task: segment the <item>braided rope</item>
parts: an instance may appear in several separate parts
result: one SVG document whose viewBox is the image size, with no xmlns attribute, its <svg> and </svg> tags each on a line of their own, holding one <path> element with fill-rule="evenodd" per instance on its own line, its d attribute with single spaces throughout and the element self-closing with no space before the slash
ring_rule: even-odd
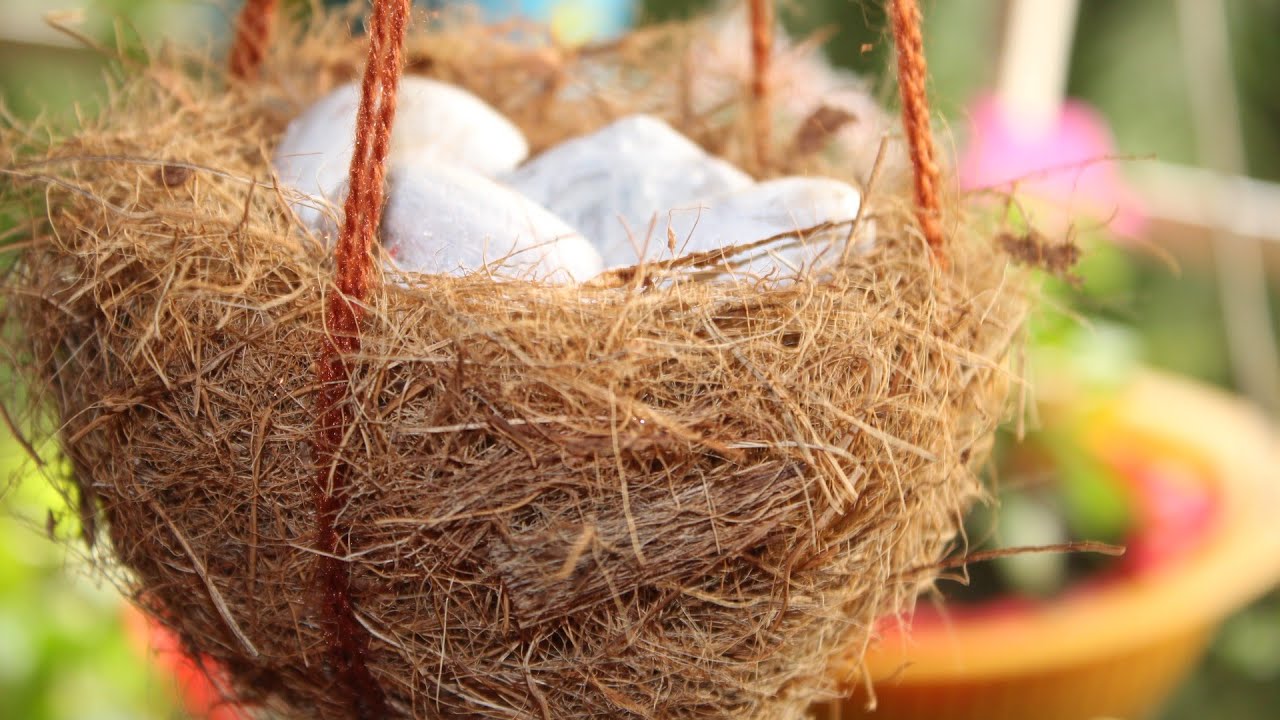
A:
<svg viewBox="0 0 1280 720">
<path fill-rule="evenodd" d="M 753 125 L 756 145 L 755 150 L 757 163 L 762 169 L 769 163 L 769 149 L 772 126 L 770 101 L 771 87 L 770 73 L 774 40 L 774 16 L 772 0 L 750 0 L 751 45 L 753 66 L 751 87 L 753 100 Z"/>
<path fill-rule="evenodd" d="M 922 17 L 917 0 L 890 0 L 890 11 L 896 48 L 904 127 L 907 136 L 914 172 L 917 221 L 936 258 L 942 258 L 943 232 L 940 221 L 940 202 L 939 197 L 940 173 L 931 131 L 927 90 L 928 69 L 923 47 Z"/>
<path fill-rule="evenodd" d="M 325 628 L 332 667 L 352 704 L 353 715 L 361 720 L 388 717 L 385 695 L 365 663 L 369 633 L 355 620 L 350 593 L 350 572 L 342 545 L 345 533 L 337 525 L 351 468 L 350 460 L 340 455 L 352 418 L 349 358 L 360 350 L 360 331 L 374 266 L 374 245 L 383 203 L 383 187 L 402 64 L 404 36 L 409 13 L 409 0 L 375 0 L 369 27 L 369 52 L 363 80 L 344 221 L 336 250 L 336 290 L 326 298 L 325 339 L 316 372 L 320 387 L 317 400 L 318 424 L 314 443 L 317 471 L 314 494 L 318 526 L 317 549 Z"/>
<path fill-rule="evenodd" d="M 232 77 L 240 79 L 256 79 L 272 38 L 279 0 L 246 0 L 236 22 L 235 37 L 229 55 L 229 70 Z"/>
</svg>

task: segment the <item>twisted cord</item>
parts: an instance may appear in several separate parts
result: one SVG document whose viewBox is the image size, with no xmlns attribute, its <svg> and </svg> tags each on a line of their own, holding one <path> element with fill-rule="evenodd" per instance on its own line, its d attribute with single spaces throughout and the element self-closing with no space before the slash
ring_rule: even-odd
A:
<svg viewBox="0 0 1280 720">
<path fill-rule="evenodd" d="M 757 163 L 762 170 L 769 161 L 769 145 L 772 129 L 770 99 L 771 89 L 771 67 L 774 38 L 774 16 L 772 0 L 750 0 L 751 47 L 753 64 L 752 69 L 753 127 L 756 143 L 755 150 Z"/>
<path fill-rule="evenodd" d="M 314 444 L 318 472 L 313 492 L 317 517 L 318 580 L 322 594 L 323 625 L 329 648 L 330 663 L 356 718 L 372 720 L 389 716 L 385 694 L 365 662 L 369 633 L 356 621 L 351 598 L 351 576 L 343 541 L 347 531 L 337 525 L 352 468 L 341 452 L 352 418 L 349 358 L 360 350 L 360 331 L 373 271 L 373 252 L 383 201 L 383 188 L 402 63 L 404 37 L 409 11 L 409 0 L 375 0 L 369 27 L 369 51 L 364 76 L 343 224 L 336 250 L 336 290 L 326 297 L 324 343 L 316 371 L 320 387 L 317 400 L 318 425 Z"/>
<path fill-rule="evenodd" d="M 890 0 L 890 11 L 896 50 L 904 128 L 907 136 L 913 168 L 918 223 L 935 256 L 941 259 L 943 250 L 943 233 L 940 221 L 940 204 L 939 197 L 940 171 L 936 161 L 936 152 L 931 131 L 927 90 L 928 69 L 923 47 L 922 17 L 917 0 Z"/>
<path fill-rule="evenodd" d="M 229 70 L 232 77 L 247 80 L 257 78 L 273 34 L 278 0 L 246 0 L 236 22 L 235 36 L 229 57 Z"/>
</svg>

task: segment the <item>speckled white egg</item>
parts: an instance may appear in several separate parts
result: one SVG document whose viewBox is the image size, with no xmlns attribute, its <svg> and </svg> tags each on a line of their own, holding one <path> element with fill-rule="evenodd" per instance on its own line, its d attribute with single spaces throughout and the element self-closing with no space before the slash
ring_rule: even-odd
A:
<svg viewBox="0 0 1280 720">
<path fill-rule="evenodd" d="M 609 268 L 634 264 L 643 248 L 666 246 L 666 236 L 658 231 L 650 235 L 651 221 L 661 228 L 667 210 L 750 186 L 752 177 L 724 161 L 710 155 L 660 119 L 645 115 L 628 116 L 590 135 L 562 142 L 500 179 L 535 202 L 540 203 L 593 240 Z"/>
<path fill-rule="evenodd" d="M 452 164 L 490 177 L 513 169 L 528 156 L 528 143 L 519 129 L 480 98 L 460 88 L 423 77 L 405 76 L 401 81 L 389 159 L 404 163 L 430 162 Z M 349 82 L 323 97 L 291 122 L 273 156 L 273 165 L 282 184 L 307 196 L 291 204 L 303 223 L 314 226 L 320 213 L 331 210 L 337 199 L 329 193 L 347 177 L 354 147 L 355 125 L 360 99 L 360 86 Z"/>
</svg>

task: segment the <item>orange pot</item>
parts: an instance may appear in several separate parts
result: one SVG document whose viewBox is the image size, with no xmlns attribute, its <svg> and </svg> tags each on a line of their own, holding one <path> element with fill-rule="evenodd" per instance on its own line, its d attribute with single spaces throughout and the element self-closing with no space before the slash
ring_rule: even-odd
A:
<svg viewBox="0 0 1280 720">
<path fill-rule="evenodd" d="M 874 689 L 876 712 L 867 710 L 870 698 L 861 680 L 849 683 L 849 698 L 820 708 L 817 716 L 829 719 L 875 718 L 879 720 L 1088 720 L 1096 718 L 1148 718 L 1196 663 L 1219 622 L 1275 585 L 1280 575 L 1280 459 L 1273 430 L 1260 415 L 1238 399 L 1190 382 L 1155 373 L 1145 373 L 1104 408 L 1086 441 L 1089 449 L 1129 470 L 1137 460 L 1177 483 L 1201 483 L 1200 495 L 1213 498 L 1213 519 L 1195 532 L 1173 539 L 1184 544 L 1168 562 L 1046 602 L 920 618 L 908 632 L 893 622 L 867 656 L 863 668 Z M 835 668 L 844 677 L 861 677 L 849 662 Z"/>
</svg>

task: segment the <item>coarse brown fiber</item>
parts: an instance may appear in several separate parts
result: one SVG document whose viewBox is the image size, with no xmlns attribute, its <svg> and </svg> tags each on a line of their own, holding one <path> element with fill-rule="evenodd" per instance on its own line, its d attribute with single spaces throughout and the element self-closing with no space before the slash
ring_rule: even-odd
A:
<svg viewBox="0 0 1280 720">
<path fill-rule="evenodd" d="M 942 218 L 948 264 L 939 266 L 914 221 L 910 186 L 889 178 L 868 200 L 878 242 L 826 270 L 788 279 L 738 277 L 730 266 L 759 245 L 626 271 L 574 288 L 470 277 L 417 277 L 408 289 L 376 274 L 365 307 L 359 354 L 350 360 L 350 429 L 336 450 L 348 473 L 334 525 L 343 529 L 336 555 L 320 552 L 315 502 L 316 366 L 326 341 L 325 301 L 334 290 L 332 254 L 294 220 L 267 160 L 288 119 L 328 89 L 359 76 L 366 46 L 340 13 L 301 23 L 283 18 L 258 82 L 228 82 L 222 63 L 173 50 L 126 68 L 100 113 L 62 134 L 5 126 L 0 169 L 7 195 L 33 218 L 10 244 L 3 286 L 9 360 L 28 388 L 14 413 L 34 439 L 56 438 L 67 460 L 65 476 L 84 498 L 84 516 L 102 528 L 94 557 L 188 645 L 229 671 L 236 697 L 288 717 L 348 718 L 370 714 L 329 653 L 322 567 L 336 556 L 348 570 L 352 614 L 368 638 L 362 659 L 391 716 L 502 718 L 794 718 L 834 688 L 828 661 L 861 652 L 879 616 L 908 606 L 952 543 L 1003 411 L 1026 304 L 1025 284 L 992 239 L 997 234 L 948 199 Z M 509 30 L 418 18 L 405 49 L 408 70 L 461 84 L 497 106 L 541 149 L 635 111 L 654 112 L 730 160 L 750 167 L 754 148 L 750 87 L 737 104 L 695 117 L 684 103 L 688 49 L 702 30 L 698 23 L 644 29 L 610 45 L 579 50 L 513 44 Z M 776 138 L 768 174 L 787 173 L 789 138 Z M 852 181 L 835 149 L 823 155 L 824 173 Z M 849 235 L 848 225 L 811 232 L 808 241 Z"/>
</svg>

